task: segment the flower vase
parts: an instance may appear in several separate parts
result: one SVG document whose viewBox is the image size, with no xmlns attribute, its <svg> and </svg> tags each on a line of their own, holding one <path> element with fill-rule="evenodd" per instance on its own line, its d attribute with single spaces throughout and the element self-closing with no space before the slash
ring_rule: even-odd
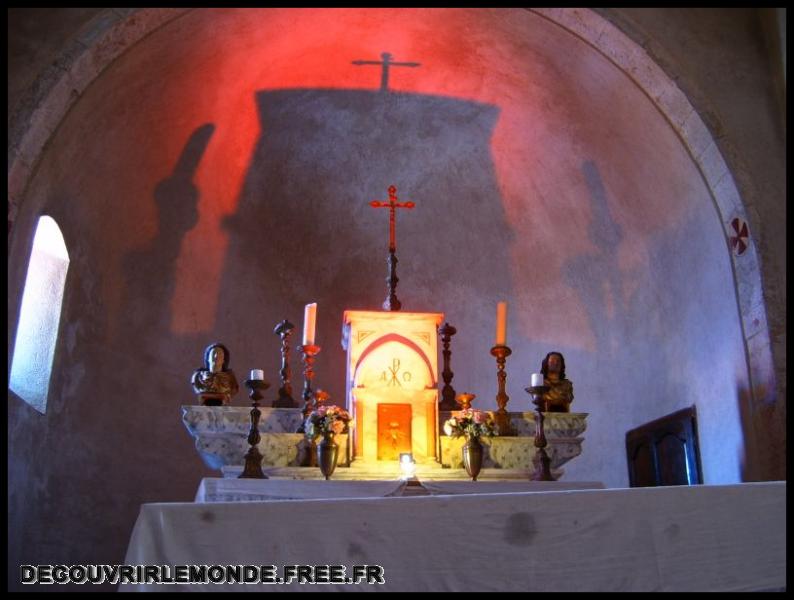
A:
<svg viewBox="0 0 794 600">
<path fill-rule="evenodd" d="M 335 469 L 337 464 L 338 452 L 338 445 L 333 439 L 333 435 L 324 435 L 321 440 L 317 445 L 317 461 L 321 471 L 325 478 L 325 480 L 329 480 Z"/>
<path fill-rule="evenodd" d="M 482 466 L 483 460 L 483 447 L 478 437 L 467 438 L 467 442 L 463 446 L 463 462 L 467 473 L 472 479 L 472 481 L 476 481 Z"/>
</svg>

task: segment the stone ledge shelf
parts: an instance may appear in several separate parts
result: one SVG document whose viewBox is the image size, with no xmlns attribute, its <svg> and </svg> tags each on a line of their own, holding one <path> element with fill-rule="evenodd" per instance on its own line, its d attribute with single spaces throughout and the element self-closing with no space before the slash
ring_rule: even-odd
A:
<svg viewBox="0 0 794 600">
<path fill-rule="evenodd" d="M 576 413 L 544 412 L 544 432 L 548 441 L 555 439 L 570 439 L 579 437 L 586 429 L 586 418 L 590 413 Z M 518 437 L 525 436 L 534 437 L 536 428 L 535 418 L 536 412 L 510 412 L 511 424 L 516 429 Z"/>
<path fill-rule="evenodd" d="M 182 409 L 182 419 L 189 432 L 195 437 L 197 432 L 206 433 L 241 433 L 247 436 L 250 428 L 250 406 L 212 406 L 184 405 Z M 301 408 L 281 408 L 259 407 L 261 414 L 259 424 L 259 433 L 295 433 L 302 423 Z"/>
<path fill-rule="evenodd" d="M 182 407 L 182 420 L 188 431 L 195 440 L 195 446 L 204 463 L 211 469 L 222 470 L 224 466 L 243 465 L 245 455 L 249 447 L 247 439 L 250 428 L 250 407 L 223 406 L 216 407 L 187 405 Z M 295 433 L 302 422 L 300 409 L 292 409 L 260 407 L 261 415 L 259 425 L 261 440 L 258 447 L 263 456 L 262 465 L 274 467 L 295 467 L 308 464 L 310 447 L 303 434 Z M 340 447 L 339 466 L 348 465 L 347 450 L 347 435 L 341 435 L 336 437 Z"/>
</svg>

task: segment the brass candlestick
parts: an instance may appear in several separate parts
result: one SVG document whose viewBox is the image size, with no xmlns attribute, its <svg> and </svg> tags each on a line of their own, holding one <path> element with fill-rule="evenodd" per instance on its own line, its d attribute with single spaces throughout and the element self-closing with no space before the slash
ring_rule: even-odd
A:
<svg viewBox="0 0 794 600">
<path fill-rule="evenodd" d="M 249 449 L 245 456 L 245 464 L 243 472 L 237 478 L 246 478 L 269 479 L 262 470 L 261 464 L 263 457 L 258 448 L 258 444 L 261 438 L 258 425 L 261 414 L 259 410 L 259 400 L 262 399 L 262 393 L 269 387 L 269 383 L 263 380 L 245 380 L 245 384 L 249 391 L 249 395 L 252 400 L 251 421 L 251 427 L 248 437 Z"/>
<path fill-rule="evenodd" d="M 452 326 L 447 322 L 438 330 L 442 336 L 444 368 L 442 374 L 444 385 L 442 391 L 442 399 L 439 405 L 439 410 L 448 411 L 455 410 L 455 389 L 450 385 L 454 375 L 450 368 L 450 360 L 451 352 L 449 348 L 451 337 L 457 332 L 456 328 Z"/>
<path fill-rule="evenodd" d="M 498 390 L 496 398 L 498 409 L 494 415 L 494 419 L 499 431 L 499 436 L 515 436 L 516 433 L 510 422 L 510 417 L 506 410 L 506 405 L 510 399 L 505 390 L 506 377 L 505 369 L 506 357 L 512 353 L 511 349 L 505 345 L 495 345 L 490 352 L 496 358 L 497 368 Z"/>
<path fill-rule="evenodd" d="M 538 449 L 539 461 L 535 471 L 529 478 L 534 481 L 555 481 L 550 470 L 550 459 L 545 449 L 547 445 L 544 429 L 544 412 L 547 412 L 545 403 L 544 396 L 549 390 L 549 386 L 544 385 L 540 386 L 531 386 L 524 389 L 533 397 L 533 402 L 536 407 L 536 431 L 534 445 Z"/>
<path fill-rule="evenodd" d="M 312 390 L 312 381 L 314 376 L 313 367 L 315 356 L 320 352 L 321 347 L 314 345 L 302 345 L 297 348 L 302 354 L 302 358 L 304 366 L 304 387 L 302 397 L 304 403 L 302 411 L 303 415 L 303 421 L 297 433 L 305 433 L 305 420 L 308 418 L 315 406 L 314 399 L 314 394 Z"/>
<path fill-rule="evenodd" d="M 282 357 L 280 373 L 281 382 L 281 386 L 278 391 L 278 397 L 273 403 L 273 407 L 284 408 L 294 408 L 298 405 L 292 396 L 291 377 L 291 372 L 289 364 L 289 336 L 291 335 L 294 325 L 285 319 L 276 326 L 274 330 L 275 334 L 280 336 L 281 340 L 281 353 Z"/>
<path fill-rule="evenodd" d="M 401 303 L 396 295 L 396 289 L 399 279 L 396 274 L 396 267 L 398 260 L 394 250 L 390 250 L 387 260 L 389 267 L 389 275 L 386 279 L 388 286 L 388 295 L 382 306 L 384 310 L 391 311 L 399 311 L 401 307 Z"/>
<path fill-rule="evenodd" d="M 477 396 L 474 394 L 466 393 L 462 393 L 457 395 L 456 400 L 460 408 L 460 410 L 465 411 L 471 408 L 471 401 Z"/>
</svg>

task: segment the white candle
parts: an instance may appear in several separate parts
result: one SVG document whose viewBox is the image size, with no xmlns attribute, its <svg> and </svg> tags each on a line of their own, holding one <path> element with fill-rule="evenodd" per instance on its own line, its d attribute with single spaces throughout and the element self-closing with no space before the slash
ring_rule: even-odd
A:
<svg viewBox="0 0 794 600">
<path fill-rule="evenodd" d="M 506 332 L 507 310 L 507 303 L 503 301 L 498 303 L 497 308 L 496 336 L 495 345 L 498 346 L 502 346 L 506 344 Z"/>
<path fill-rule="evenodd" d="M 544 383 L 543 375 L 540 373 L 533 373 L 531 376 L 531 387 L 538 387 L 543 385 Z"/>
<path fill-rule="evenodd" d="M 254 369 L 250 371 L 250 379 L 253 380 L 264 380 L 264 374 L 263 370 L 259 369 Z"/>
<path fill-rule="evenodd" d="M 316 315 L 317 305 L 316 303 L 312 303 L 305 306 L 304 319 L 303 346 L 314 345 L 315 341 Z"/>
</svg>

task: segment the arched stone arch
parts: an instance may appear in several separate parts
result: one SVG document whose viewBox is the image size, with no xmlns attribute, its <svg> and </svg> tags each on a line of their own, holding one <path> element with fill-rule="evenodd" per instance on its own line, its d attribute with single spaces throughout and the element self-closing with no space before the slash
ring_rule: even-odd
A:
<svg viewBox="0 0 794 600">
<path fill-rule="evenodd" d="M 425 351 L 421 348 L 413 341 L 402 335 L 394 333 L 389 333 L 379 338 L 366 348 L 359 358 L 355 366 L 353 373 L 353 382 L 358 380 L 361 365 L 366 361 L 367 357 L 380 347 L 390 342 L 395 342 L 408 348 L 418 355 L 427 369 L 428 379 L 431 382 L 429 386 L 433 388 L 437 385 L 433 367 Z"/>
<path fill-rule="evenodd" d="M 9 236 L 29 181 L 47 144 L 70 109 L 94 80 L 117 58 L 154 31 L 192 9 L 176 8 L 135 8 L 131 9 L 108 9 L 100 12 L 85 27 L 82 34 L 71 40 L 51 66 L 39 75 L 27 98 L 23 99 L 21 106 L 9 121 L 8 144 L 8 204 Z"/>
<path fill-rule="evenodd" d="M 642 48 L 606 19 L 590 9 L 566 8 L 527 9 L 579 38 L 606 57 L 643 91 L 676 132 L 699 170 L 710 193 L 725 233 L 726 249 L 730 254 L 751 384 L 750 392 L 755 405 L 776 402 L 776 389 L 758 251 L 751 231 L 746 250 L 740 255 L 731 253 L 732 224 L 736 217 L 747 223 L 747 213 L 732 175 L 714 139 L 687 97 Z M 109 9 L 100 13 L 86 30 L 65 49 L 55 69 L 50 69 L 41 76 L 35 86 L 38 95 L 14 116 L 9 134 L 8 181 L 9 233 L 29 181 L 48 142 L 69 110 L 95 78 L 117 58 L 152 32 L 192 10 L 180 9 Z"/>
</svg>

